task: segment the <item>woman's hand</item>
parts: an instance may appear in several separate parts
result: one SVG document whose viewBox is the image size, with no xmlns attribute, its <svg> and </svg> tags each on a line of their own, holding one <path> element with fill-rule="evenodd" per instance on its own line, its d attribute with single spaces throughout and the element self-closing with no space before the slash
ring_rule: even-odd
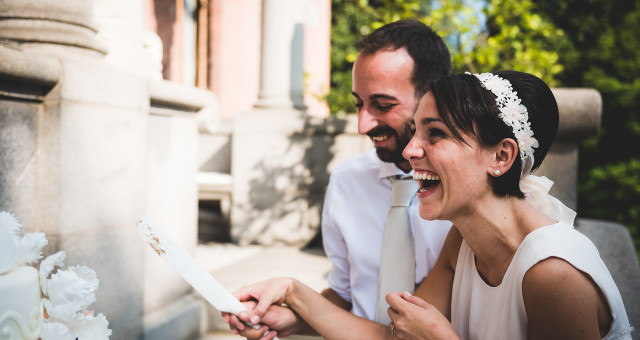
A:
<svg viewBox="0 0 640 340">
<path fill-rule="evenodd" d="M 390 326 L 393 334 L 397 339 L 459 339 L 448 320 L 435 307 L 421 299 L 406 292 L 402 293 L 392 292 L 386 295 L 386 300 L 390 306 L 388 313 L 392 321 Z"/>
</svg>

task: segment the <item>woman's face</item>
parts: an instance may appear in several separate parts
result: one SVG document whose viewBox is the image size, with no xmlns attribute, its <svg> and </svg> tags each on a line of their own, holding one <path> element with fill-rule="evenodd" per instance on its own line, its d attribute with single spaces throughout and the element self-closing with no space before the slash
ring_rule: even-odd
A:
<svg viewBox="0 0 640 340">
<path fill-rule="evenodd" d="M 414 170 L 414 178 L 418 179 L 420 186 L 417 196 L 420 202 L 420 217 L 429 220 L 439 219 L 444 220 L 454 220 L 461 215 L 472 213 L 475 208 L 475 202 L 492 192 L 488 178 L 492 157 L 490 152 L 479 145 L 473 136 L 462 134 L 468 145 L 456 138 L 447 127 L 439 115 L 432 92 L 428 92 L 421 100 L 414 117 L 416 131 L 403 153 L 404 157 L 409 160 Z"/>
</svg>

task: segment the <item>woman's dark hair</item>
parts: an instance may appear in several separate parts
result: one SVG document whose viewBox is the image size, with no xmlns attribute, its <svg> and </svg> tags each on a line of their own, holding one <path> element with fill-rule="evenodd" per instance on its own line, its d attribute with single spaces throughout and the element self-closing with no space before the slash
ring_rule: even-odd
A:
<svg viewBox="0 0 640 340">
<path fill-rule="evenodd" d="M 405 47 L 414 63 L 411 81 L 415 89 L 415 95 L 418 100 L 429 90 L 430 80 L 451 74 L 451 57 L 447 47 L 442 38 L 435 33 L 430 27 L 415 19 L 404 19 L 383 26 L 356 42 L 355 47 L 361 54 L 372 55 L 383 50 L 397 50 Z"/>
<path fill-rule="evenodd" d="M 473 135 L 480 145 L 487 147 L 497 145 L 503 138 L 511 138 L 517 141 L 512 131 L 498 115 L 500 112 L 496 102 L 496 96 L 484 87 L 476 76 L 468 74 L 461 74 L 443 77 L 432 81 L 431 86 L 439 113 L 444 122 L 456 138 L 466 143 L 462 134 Z M 535 76 L 521 72 L 507 70 L 492 73 L 509 81 L 528 112 L 528 117 L 534 136 L 538 141 L 539 145 L 534 151 L 534 162 L 532 171 L 538 168 L 545 157 L 557 133 L 559 121 L 558 106 L 551 90 L 542 80 Z M 519 186 L 522 164 L 519 152 L 510 170 L 498 177 L 488 176 L 495 193 L 502 196 L 507 195 L 524 198 Z"/>
</svg>

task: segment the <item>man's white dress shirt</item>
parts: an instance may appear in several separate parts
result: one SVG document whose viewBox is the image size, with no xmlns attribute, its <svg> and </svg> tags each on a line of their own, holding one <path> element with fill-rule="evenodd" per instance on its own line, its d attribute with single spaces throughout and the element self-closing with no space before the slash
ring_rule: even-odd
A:
<svg viewBox="0 0 640 340">
<path fill-rule="evenodd" d="M 384 225 L 391 202 L 391 184 L 389 176 L 407 175 L 394 164 L 381 161 L 373 150 L 357 155 L 346 160 L 337 165 L 332 172 L 325 197 L 322 219 L 322 233 L 325 252 L 333 264 L 328 278 L 329 286 L 345 300 L 352 303 L 352 313 L 375 321 L 378 287 L 378 275 Z M 425 221 L 419 215 L 419 202 L 414 196 L 409 207 L 409 219 L 415 242 L 416 284 L 420 283 L 434 266 L 451 225 L 449 221 Z"/>
</svg>

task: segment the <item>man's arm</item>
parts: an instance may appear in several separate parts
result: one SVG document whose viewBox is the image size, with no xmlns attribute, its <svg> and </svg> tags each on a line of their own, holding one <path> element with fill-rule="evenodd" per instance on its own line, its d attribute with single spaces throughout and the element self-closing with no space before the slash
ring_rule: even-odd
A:
<svg viewBox="0 0 640 340">
<path fill-rule="evenodd" d="M 275 306 L 271 306 L 261 321 L 272 329 L 277 331 L 282 338 L 292 334 L 307 335 L 319 335 L 316 331 L 294 312 L 285 307 Z M 236 333 L 249 339 L 260 339 L 265 333 L 267 326 L 260 329 L 254 329 L 250 327 L 246 327 L 237 317 L 227 313 L 223 313 L 227 322 L 229 322 L 230 328 Z M 341 297 L 331 288 L 326 288 L 321 293 L 321 295 L 338 307 L 350 312 L 352 304 Z M 283 322 L 288 319 L 290 321 Z"/>
<path fill-rule="evenodd" d="M 331 288 L 325 288 L 321 293 L 322 297 L 323 296 L 336 305 L 341 308 L 345 310 L 350 311 L 352 307 L 352 303 L 345 300 Z"/>
</svg>

